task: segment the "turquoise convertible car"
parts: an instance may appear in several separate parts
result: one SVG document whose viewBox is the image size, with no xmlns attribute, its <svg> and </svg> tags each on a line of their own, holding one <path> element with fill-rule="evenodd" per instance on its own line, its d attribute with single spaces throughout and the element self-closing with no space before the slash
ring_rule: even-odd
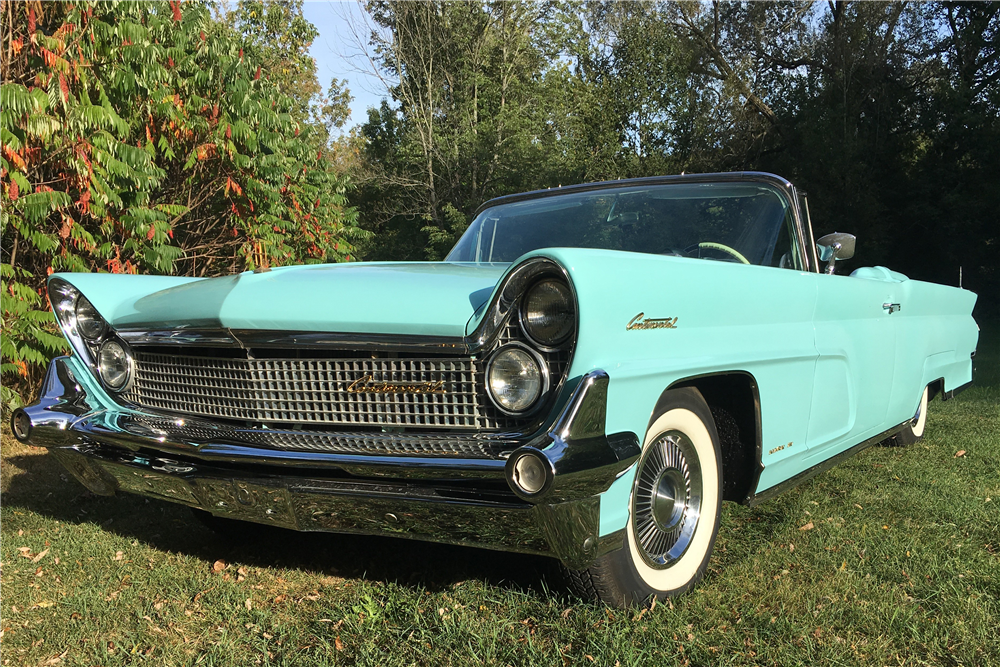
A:
<svg viewBox="0 0 1000 667">
<path fill-rule="evenodd" d="M 716 539 L 722 501 L 758 504 L 875 442 L 913 443 L 923 435 L 929 399 L 950 397 L 970 384 L 979 330 L 971 315 L 977 297 L 968 290 L 921 282 L 879 266 L 836 275 L 836 263 L 854 254 L 854 236 L 838 233 L 814 240 L 805 197 L 783 178 L 757 172 L 636 179 L 578 185 L 487 201 L 444 262 L 293 266 L 212 279 L 60 273 L 49 279 L 49 299 L 74 354 L 52 360 L 39 402 L 12 414 L 13 431 L 21 441 L 48 448 L 94 494 L 128 492 L 188 505 L 211 526 L 241 520 L 300 530 L 389 535 L 554 556 L 580 593 L 616 606 L 684 593 L 703 576 Z"/>
</svg>

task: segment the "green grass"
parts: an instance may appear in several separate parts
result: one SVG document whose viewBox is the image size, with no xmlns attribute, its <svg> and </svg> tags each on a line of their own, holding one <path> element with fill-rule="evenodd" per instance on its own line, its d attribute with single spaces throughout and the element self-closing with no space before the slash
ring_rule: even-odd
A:
<svg viewBox="0 0 1000 667">
<path fill-rule="evenodd" d="M 299 534 L 248 527 L 245 545 L 227 545 L 193 520 L 186 508 L 129 496 L 106 498 L 90 495 L 49 456 L 2 436 L 2 596 L 2 665 L 394 665 L 398 664 L 691 665 L 1000 665 L 1000 331 L 983 331 L 975 386 L 949 403 L 932 402 L 924 441 L 909 448 L 873 448 L 803 485 L 754 509 L 728 504 L 708 576 L 692 594 L 644 612 L 612 610 L 573 599 L 561 587 L 553 564 L 546 559 L 389 539 Z"/>
</svg>

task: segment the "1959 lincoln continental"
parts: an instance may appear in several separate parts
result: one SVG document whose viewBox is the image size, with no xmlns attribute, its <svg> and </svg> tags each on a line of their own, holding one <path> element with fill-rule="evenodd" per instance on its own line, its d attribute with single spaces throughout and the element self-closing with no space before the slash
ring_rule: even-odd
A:
<svg viewBox="0 0 1000 667">
<path fill-rule="evenodd" d="M 211 279 L 60 273 L 49 278 L 49 299 L 74 354 L 52 361 L 39 402 L 13 413 L 12 428 L 19 440 L 46 447 L 94 494 L 129 492 L 184 504 L 210 524 L 234 519 L 300 530 L 391 535 L 557 557 L 581 593 L 617 606 L 684 593 L 702 577 L 717 537 L 721 502 L 760 503 L 874 442 L 912 443 L 923 435 L 928 400 L 950 397 L 970 383 L 979 330 L 971 315 L 976 298 L 970 291 L 912 280 L 884 267 L 867 267 L 837 276 L 835 262 L 852 257 L 855 237 L 839 232 L 814 240 L 804 195 L 783 179 L 761 172 L 617 180 L 502 197 L 486 203 L 443 263 L 360 263 L 285 267 Z"/>
</svg>

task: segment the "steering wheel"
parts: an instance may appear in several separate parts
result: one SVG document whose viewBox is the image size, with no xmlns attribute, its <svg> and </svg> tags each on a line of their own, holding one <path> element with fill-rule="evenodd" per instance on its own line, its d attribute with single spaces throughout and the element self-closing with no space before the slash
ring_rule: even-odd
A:
<svg viewBox="0 0 1000 667">
<path fill-rule="evenodd" d="M 740 262 L 740 263 L 749 265 L 750 263 L 743 255 L 734 249 L 724 244 L 713 242 L 699 242 L 684 249 L 687 254 L 696 248 L 712 249 L 720 251 L 730 255 Z"/>
</svg>

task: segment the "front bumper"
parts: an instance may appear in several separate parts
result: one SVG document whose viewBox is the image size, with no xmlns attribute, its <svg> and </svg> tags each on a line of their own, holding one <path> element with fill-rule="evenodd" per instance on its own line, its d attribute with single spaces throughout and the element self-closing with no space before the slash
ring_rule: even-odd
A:
<svg viewBox="0 0 1000 667">
<path fill-rule="evenodd" d="M 450 435 L 402 433 L 317 433 L 236 427 L 223 423 L 140 412 L 115 404 L 96 386 L 82 383 L 90 377 L 69 358 L 60 356 L 51 363 L 39 402 L 14 412 L 11 426 L 18 440 L 50 449 L 76 478 L 94 493 L 108 495 L 123 491 L 189 505 L 219 516 L 300 530 L 389 535 L 557 557 L 573 569 L 585 568 L 599 555 L 622 546 L 623 531 L 600 536 L 600 496 L 639 456 L 638 438 L 630 432 L 609 436 L 604 432 L 608 375 L 596 370 L 582 377 L 550 431 L 530 439 L 509 435 L 465 435 L 460 447 Z M 534 496 L 521 493 L 506 462 L 526 453 L 541 458 L 547 467 L 546 487 Z M 502 441 L 510 456 L 498 458 L 460 458 L 447 453 L 468 450 L 469 440 Z M 401 449 L 416 455 L 398 455 Z"/>
</svg>

